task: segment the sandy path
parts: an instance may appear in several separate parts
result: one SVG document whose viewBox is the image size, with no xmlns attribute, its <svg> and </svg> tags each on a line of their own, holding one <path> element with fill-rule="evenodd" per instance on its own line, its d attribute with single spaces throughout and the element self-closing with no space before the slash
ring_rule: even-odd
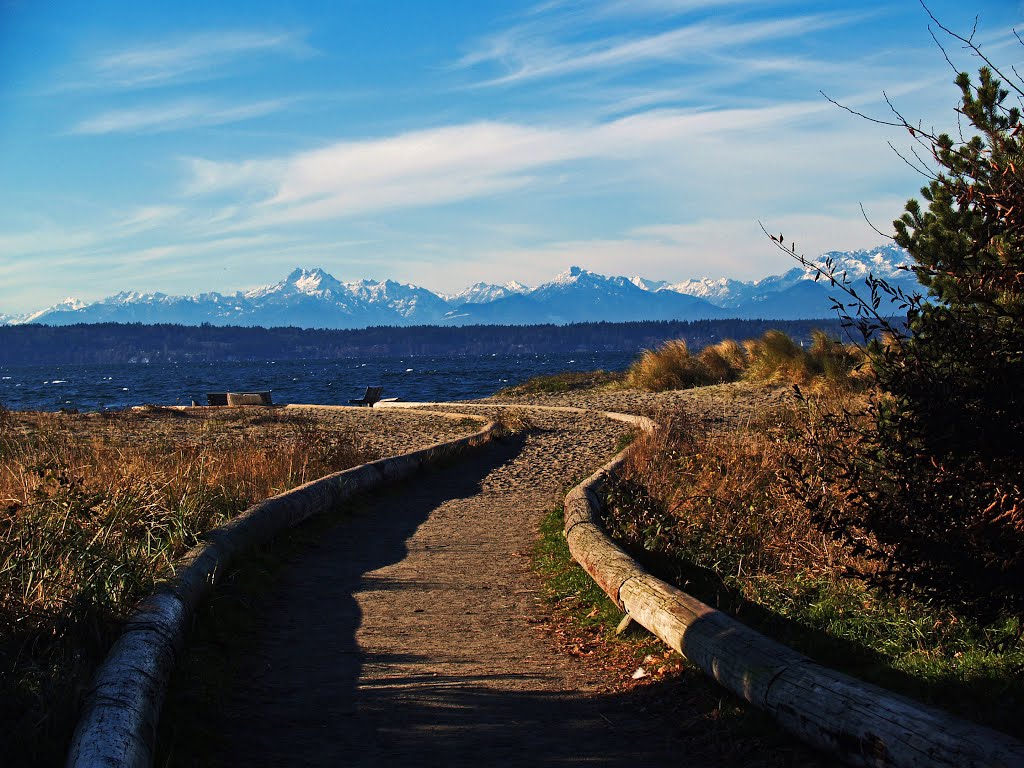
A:
<svg viewBox="0 0 1024 768">
<path fill-rule="evenodd" d="M 214 763 L 257 765 L 455 765 L 678 765 L 681 747 L 663 726 L 646 722 L 621 695 L 598 694 L 601 673 L 555 651 L 539 625 L 538 583 L 527 558 L 540 520 L 560 499 L 566 487 L 609 458 L 624 427 L 599 417 L 547 413 L 530 417 L 540 429 L 525 438 L 508 440 L 373 499 L 287 563 L 259 610 L 254 645 L 231 682 L 226 705 L 206 727 Z"/>
</svg>

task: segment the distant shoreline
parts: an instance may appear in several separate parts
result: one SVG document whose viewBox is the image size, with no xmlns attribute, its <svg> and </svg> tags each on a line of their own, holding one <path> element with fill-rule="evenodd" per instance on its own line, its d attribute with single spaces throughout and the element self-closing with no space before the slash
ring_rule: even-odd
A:
<svg viewBox="0 0 1024 768">
<path fill-rule="evenodd" d="M 274 328 L 203 325 L 199 326 L 102 323 L 65 326 L 28 325 L 0 326 L 0 365 L 128 363 L 144 359 L 152 363 L 323 359 L 332 360 L 364 356 L 445 356 L 600 351 L 638 352 L 674 338 L 685 338 L 694 350 L 726 338 L 756 338 L 769 329 L 780 329 L 798 341 L 809 340 L 812 329 L 822 329 L 840 338 L 845 334 L 838 318 L 798 320 L 717 320 L 515 325 L 374 327 L 359 329 L 330 329 Z"/>
</svg>

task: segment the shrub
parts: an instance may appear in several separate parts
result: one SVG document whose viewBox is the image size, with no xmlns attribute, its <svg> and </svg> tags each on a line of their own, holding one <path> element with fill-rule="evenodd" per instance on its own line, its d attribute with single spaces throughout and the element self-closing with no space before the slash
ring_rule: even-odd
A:
<svg viewBox="0 0 1024 768">
<path fill-rule="evenodd" d="M 816 329 L 812 334 L 812 344 L 808 353 L 815 373 L 831 383 L 844 383 L 855 385 L 869 381 L 867 361 L 860 347 L 853 344 L 843 344 L 822 331 Z"/>
<path fill-rule="evenodd" d="M 711 429 L 682 412 L 659 416 L 662 423 L 656 430 L 637 436 L 622 476 L 611 486 L 604 524 L 615 537 L 677 565 L 686 563 L 724 575 L 739 575 L 748 578 L 782 578 L 799 574 L 832 574 L 835 562 L 841 555 L 840 547 L 816 530 L 807 507 L 786 490 L 783 470 L 794 447 L 789 438 L 793 414 L 761 413 L 735 429 L 724 431 Z"/>
<path fill-rule="evenodd" d="M 909 267 L 929 290 L 929 299 L 904 295 L 878 280 L 869 281 L 871 296 L 861 298 L 827 270 L 825 275 L 854 298 L 845 320 L 867 336 L 885 330 L 889 337 L 865 344 L 878 394 L 871 407 L 872 425 L 868 429 L 838 420 L 827 426 L 846 435 L 838 447 L 826 444 L 813 424 L 807 437 L 826 462 L 802 468 L 800 480 L 810 503 L 817 507 L 825 484 L 838 483 L 846 502 L 839 507 L 816 508 L 816 519 L 827 530 L 873 560 L 876 566 L 864 573 L 866 579 L 895 593 L 913 593 L 946 606 L 967 606 L 979 620 L 995 620 L 1006 612 L 1024 616 L 1024 459 L 1018 443 L 1024 431 L 1024 193 L 1024 127 L 1019 109 L 1003 106 L 1008 93 L 989 67 L 982 67 L 977 85 L 963 72 L 957 77 L 962 113 L 977 133 L 970 137 L 928 134 L 906 124 L 939 166 L 930 184 L 921 190 L 928 209 L 911 199 L 902 217 L 894 222 L 896 242 L 907 249 L 914 261 Z M 908 311 L 908 335 L 877 314 L 880 293 L 899 299 Z M 1011 87 L 1024 96 L 1024 82 Z"/>
<path fill-rule="evenodd" d="M 794 461 L 810 464 L 823 459 L 816 446 L 801 438 L 800 428 L 810 419 L 831 451 L 857 451 L 845 441 L 846 431 L 826 431 L 838 422 L 827 419 L 865 402 L 868 396 L 829 389 L 820 394 L 735 422 L 735 428 L 722 429 L 711 412 L 707 421 L 696 421 L 689 411 L 657 416 L 663 428 L 637 436 L 627 466 L 607 485 L 604 523 L 611 533 L 652 570 L 702 600 L 823 663 L 1015 734 L 1019 728 L 1024 681 L 1019 674 L 1024 658 L 1020 623 L 1009 617 L 986 625 L 951 607 L 930 606 L 910 597 L 886 595 L 858 580 L 843 578 L 852 570 L 868 572 L 875 566 L 819 529 L 803 499 L 790 492 L 789 467 Z M 834 509 L 844 504 L 843 487 L 831 482 L 820 500 Z"/>
<path fill-rule="evenodd" d="M 749 379 L 773 383 L 794 382 L 800 383 L 809 380 L 811 375 L 809 358 L 804 349 L 785 333 L 777 330 L 768 330 L 759 340 L 747 340 L 744 344 L 749 362 L 747 374 Z"/>
</svg>

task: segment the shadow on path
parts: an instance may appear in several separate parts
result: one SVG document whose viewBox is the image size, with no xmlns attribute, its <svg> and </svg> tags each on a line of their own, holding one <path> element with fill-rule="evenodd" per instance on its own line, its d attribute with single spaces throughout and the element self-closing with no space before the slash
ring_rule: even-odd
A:
<svg viewBox="0 0 1024 768">
<path fill-rule="evenodd" d="M 307 525 L 273 554 L 272 580 L 213 601 L 217 630 L 201 630 L 177 684 L 192 690 L 172 692 L 163 729 L 164 765 L 441 766 L 677 765 L 693 756 L 671 728 L 639 711 L 637 694 L 598 694 L 582 670 L 586 664 L 558 653 L 528 619 L 534 612 L 524 570 L 511 535 L 535 522 L 550 497 L 534 492 L 496 492 L 485 480 L 498 473 L 520 478 L 536 464 L 521 459 L 525 437 L 498 442 L 461 460 L 365 500 L 334 520 Z M 246 615 L 238 632 L 223 618 L 234 609 Z"/>
</svg>

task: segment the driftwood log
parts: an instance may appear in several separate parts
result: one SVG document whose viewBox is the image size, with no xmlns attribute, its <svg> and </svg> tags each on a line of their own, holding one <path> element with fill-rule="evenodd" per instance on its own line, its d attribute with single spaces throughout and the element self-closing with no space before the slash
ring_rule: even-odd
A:
<svg viewBox="0 0 1024 768">
<path fill-rule="evenodd" d="M 409 477 L 420 468 L 490 439 L 498 428 L 492 421 L 472 435 L 335 473 L 259 503 L 221 527 L 204 535 L 204 540 L 175 564 L 174 578 L 138 606 L 93 679 L 72 739 L 66 765 L 78 768 L 148 767 L 153 765 L 157 725 L 168 679 L 185 645 L 186 632 L 194 612 L 227 567 L 240 554 L 310 517 L 333 509 L 348 497 Z"/>
<path fill-rule="evenodd" d="M 259 406 L 269 406 L 273 404 L 271 392 L 266 391 L 264 392 L 230 392 L 226 393 L 226 397 L 227 405 L 232 406 L 254 405 Z"/>
</svg>

